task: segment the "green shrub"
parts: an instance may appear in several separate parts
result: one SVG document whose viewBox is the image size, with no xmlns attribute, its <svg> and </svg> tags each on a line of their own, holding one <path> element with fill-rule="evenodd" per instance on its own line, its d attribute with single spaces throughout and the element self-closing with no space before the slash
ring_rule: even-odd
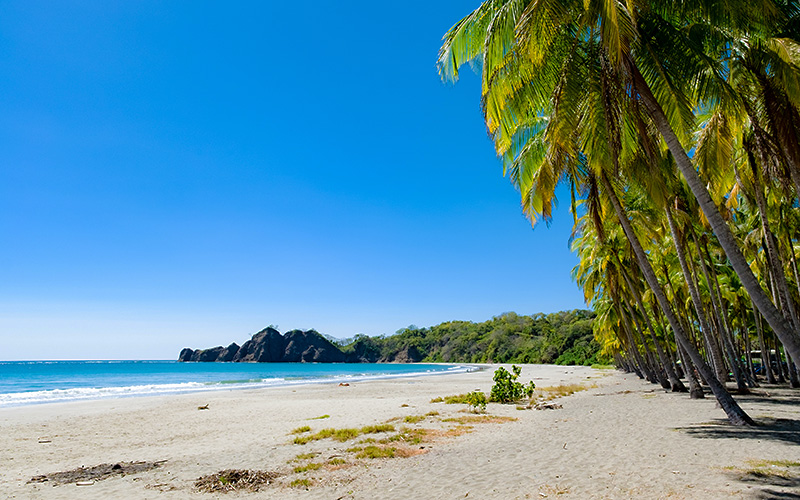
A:
<svg viewBox="0 0 800 500">
<path fill-rule="evenodd" d="M 512 403 L 520 400 L 524 395 L 530 398 L 533 394 L 536 385 L 532 381 L 525 385 L 517 381 L 522 369 L 516 365 L 512 365 L 512 373 L 500 366 L 495 372 L 493 378 L 494 384 L 491 390 L 490 396 L 490 400 L 494 402 L 505 403 Z"/>
<path fill-rule="evenodd" d="M 486 410 L 487 402 L 488 402 L 484 393 L 480 391 L 473 391 L 466 395 L 467 404 L 471 407 L 474 412 L 483 412 Z"/>
</svg>

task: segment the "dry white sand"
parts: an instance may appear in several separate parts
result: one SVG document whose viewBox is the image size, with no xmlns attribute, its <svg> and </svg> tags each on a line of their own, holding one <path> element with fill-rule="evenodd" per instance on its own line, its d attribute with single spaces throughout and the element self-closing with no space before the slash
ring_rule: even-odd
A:
<svg viewBox="0 0 800 500">
<path fill-rule="evenodd" d="M 623 372 L 578 367 L 524 365 L 521 380 L 534 379 L 538 387 L 577 383 L 594 387 L 557 400 L 563 409 L 519 411 L 514 405 L 489 404 L 487 414 L 516 418 L 506 423 L 472 423 L 470 431 L 442 419 L 469 416 L 464 405 L 432 403 L 430 399 L 479 389 L 489 393 L 494 367 L 474 373 L 362 382 L 347 387 L 321 385 L 41 405 L 0 410 L 0 498 L 31 499 L 201 499 L 224 498 L 296 499 L 390 499 L 641 498 L 645 499 L 800 498 L 800 467 L 782 465 L 776 461 L 800 462 L 800 394 L 788 390 L 758 389 L 769 396 L 738 398 L 746 410 L 765 426 L 743 429 L 729 426 L 713 398 L 693 402 L 685 394 L 671 394 Z M 381 439 L 393 434 L 363 436 L 341 443 L 327 438 L 304 445 L 292 444 L 294 429 L 307 425 L 315 432 L 323 428 L 353 428 L 390 422 L 397 428 L 451 430 L 450 434 L 412 444 L 392 443 L 413 456 L 405 458 L 358 459 L 348 450 L 366 437 Z M 106 463 L 166 460 L 161 467 L 137 474 L 111 477 L 85 486 L 28 482 L 33 476 Z M 257 492 L 205 493 L 195 489 L 196 478 L 226 469 L 251 469 L 277 472 L 283 475 Z M 295 474 L 293 467 L 310 463 L 326 463 L 333 458 L 346 463 Z M 405 417 L 439 412 L 416 423 L 405 423 Z M 288 486 L 300 478 L 314 483 L 308 489 Z M 289 462 L 301 453 L 315 453 L 315 458 Z"/>
</svg>

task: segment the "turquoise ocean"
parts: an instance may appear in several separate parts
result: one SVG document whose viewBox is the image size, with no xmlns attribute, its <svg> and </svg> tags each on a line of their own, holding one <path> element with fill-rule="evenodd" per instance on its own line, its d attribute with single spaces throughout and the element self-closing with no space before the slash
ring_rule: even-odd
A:
<svg viewBox="0 0 800 500">
<path fill-rule="evenodd" d="M 412 364 L 276 363 L 181 363 L 174 361 L 122 361 L 100 360 L 91 361 L 0 361 L 0 408 L 44 403 L 210 391 L 271 387 L 313 383 L 333 383 L 450 373 L 461 373 L 477 369 L 466 365 Z"/>
</svg>

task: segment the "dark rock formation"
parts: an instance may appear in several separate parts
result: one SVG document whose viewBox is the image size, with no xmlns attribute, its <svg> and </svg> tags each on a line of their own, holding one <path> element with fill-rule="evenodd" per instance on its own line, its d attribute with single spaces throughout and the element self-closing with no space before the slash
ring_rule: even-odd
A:
<svg viewBox="0 0 800 500">
<path fill-rule="evenodd" d="M 249 340 L 242 345 L 237 354 L 232 360 L 236 362 L 279 362 L 283 361 L 283 354 L 285 350 L 285 341 L 282 335 L 275 329 L 269 327 L 257 333 Z"/>
<path fill-rule="evenodd" d="M 315 331 L 293 330 L 282 335 L 275 329 L 269 327 L 257 333 L 240 347 L 235 342 L 226 348 L 220 346 L 203 350 L 194 350 L 186 348 L 181 351 L 178 361 L 210 362 L 217 361 L 252 362 L 341 362 L 347 361 L 345 354 L 335 345 Z"/>
<path fill-rule="evenodd" d="M 284 338 L 286 342 L 283 361 L 288 362 L 345 362 L 346 358 L 344 354 L 335 345 L 314 330 L 306 332 L 299 330 L 293 330 L 286 333 Z"/>
</svg>

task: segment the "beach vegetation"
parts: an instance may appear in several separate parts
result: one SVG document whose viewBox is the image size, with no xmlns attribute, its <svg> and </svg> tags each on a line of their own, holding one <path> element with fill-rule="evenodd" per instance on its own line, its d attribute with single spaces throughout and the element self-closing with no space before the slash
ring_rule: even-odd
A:
<svg viewBox="0 0 800 500">
<path fill-rule="evenodd" d="M 296 466 L 293 470 L 294 473 L 299 473 L 316 470 L 320 469 L 324 464 L 320 463 L 311 462 L 300 466 Z"/>
<path fill-rule="evenodd" d="M 568 396 L 574 393 L 597 387 L 596 384 L 585 385 L 579 384 L 563 384 L 555 386 L 547 386 L 536 389 L 534 394 L 541 399 L 550 399 Z"/>
<path fill-rule="evenodd" d="M 395 458 L 396 448 L 392 447 L 386 447 L 371 445 L 365 447 L 355 454 L 356 458 L 366 458 L 370 459 L 385 458 Z"/>
<path fill-rule="evenodd" d="M 466 401 L 468 405 L 469 405 L 473 412 L 485 412 L 486 408 L 488 402 L 486 396 L 483 392 L 479 391 L 474 391 L 466 394 Z"/>
<path fill-rule="evenodd" d="M 454 422 L 462 425 L 494 423 L 505 423 L 519 420 L 513 417 L 490 415 L 465 415 L 463 416 L 446 418 L 441 421 L 446 422 Z"/>
<path fill-rule="evenodd" d="M 312 431 L 311 430 L 310 426 L 306 425 L 292 430 L 291 433 L 294 434 L 300 434 L 308 432 Z"/>
<path fill-rule="evenodd" d="M 457 404 L 468 404 L 468 394 L 464 393 L 465 394 L 454 395 L 442 397 L 438 397 L 434 398 L 429 402 L 434 403 Z"/>
<path fill-rule="evenodd" d="M 289 486 L 293 488 L 303 488 L 307 489 L 314 485 L 313 481 L 307 478 L 300 478 L 292 481 Z"/>
<path fill-rule="evenodd" d="M 329 459 L 327 463 L 330 466 L 338 466 L 346 464 L 348 462 L 344 459 L 339 457 L 335 457 L 330 459 Z"/>
<path fill-rule="evenodd" d="M 517 381 L 521 373 L 521 367 L 512 364 L 512 370 L 511 372 L 500 366 L 495 372 L 493 376 L 494 384 L 491 389 L 490 398 L 491 401 L 501 403 L 512 403 L 517 402 L 525 396 L 529 398 L 533 395 L 535 388 L 535 384 L 531 380 L 527 385 Z"/>
<path fill-rule="evenodd" d="M 317 420 L 326 419 L 330 418 L 330 415 L 326 414 L 320 416 L 311 418 L 308 420 Z"/>
<path fill-rule="evenodd" d="M 425 420 L 426 416 L 424 415 L 412 415 L 404 417 L 404 421 L 407 423 L 418 423 L 424 420 Z"/>
<path fill-rule="evenodd" d="M 309 453 L 304 453 L 296 455 L 291 461 L 294 462 L 298 461 L 302 461 L 312 459 L 319 455 L 319 453 L 317 452 L 311 452 Z"/>
<path fill-rule="evenodd" d="M 310 442 L 329 438 L 339 442 L 343 442 L 357 437 L 364 434 L 372 434 L 390 432 L 395 432 L 395 427 L 390 424 L 378 424 L 361 427 L 363 428 L 343 428 L 339 429 L 333 428 L 326 428 L 321 430 L 316 433 L 294 437 L 293 444 L 304 445 Z"/>
</svg>

